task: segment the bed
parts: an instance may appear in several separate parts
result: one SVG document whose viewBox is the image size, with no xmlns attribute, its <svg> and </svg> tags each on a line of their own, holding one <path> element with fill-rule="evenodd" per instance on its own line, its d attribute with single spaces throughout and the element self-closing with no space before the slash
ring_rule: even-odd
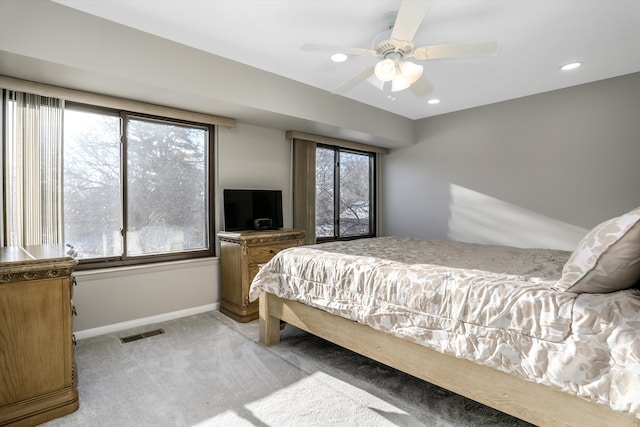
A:
<svg viewBox="0 0 640 427">
<path fill-rule="evenodd" d="M 548 249 L 530 249 L 459 242 L 387 237 L 306 246 L 284 250 L 263 266 L 251 285 L 250 300 L 259 299 L 261 341 L 267 346 L 278 343 L 281 322 L 285 322 L 378 361 L 536 425 L 615 426 L 640 426 L 640 289 L 640 207 L 630 212 L 602 223 L 588 233 L 573 252 Z"/>
</svg>

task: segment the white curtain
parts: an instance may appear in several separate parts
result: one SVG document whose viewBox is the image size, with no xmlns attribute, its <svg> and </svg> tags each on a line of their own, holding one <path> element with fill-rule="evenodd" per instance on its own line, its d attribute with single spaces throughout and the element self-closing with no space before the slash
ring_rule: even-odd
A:
<svg viewBox="0 0 640 427">
<path fill-rule="evenodd" d="M 62 128 L 64 100 L 14 91 L 7 91 L 5 98 L 5 141 L 4 164 L 5 204 L 6 242 L 8 246 L 18 245 L 23 246 L 62 243 L 63 224 L 62 217 Z"/>
</svg>

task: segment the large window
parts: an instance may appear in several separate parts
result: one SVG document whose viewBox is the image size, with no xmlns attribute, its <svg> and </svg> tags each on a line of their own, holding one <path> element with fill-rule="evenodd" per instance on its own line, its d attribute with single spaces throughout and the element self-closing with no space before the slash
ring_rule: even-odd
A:
<svg viewBox="0 0 640 427">
<path fill-rule="evenodd" d="M 64 172 L 63 177 L 64 241 L 74 247 L 83 266 L 115 265 L 184 258 L 212 254 L 210 233 L 212 229 L 210 183 L 210 155 L 212 151 L 213 130 L 211 126 L 146 116 L 67 103 L 64 113 Z"/>
<path fill-rule="evenodd" d="M 375 155 L 371 153 L 345 149 L 335 146 L 326 146 L 318 144 L 316 150 L 316 237 L 317 241 L 363 237 L 372 237 L 375 233 L 375 181 L 374 177 L 375 165 Z"/>
</svg>

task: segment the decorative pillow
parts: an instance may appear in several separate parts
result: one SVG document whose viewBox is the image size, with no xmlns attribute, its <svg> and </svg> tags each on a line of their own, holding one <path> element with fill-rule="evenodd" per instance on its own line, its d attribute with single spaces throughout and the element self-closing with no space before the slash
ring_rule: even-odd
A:
<svg viewBox="0 0 640 427">
<path fill-rule="evenodd" d="M 581 241 L 564 266 L 561 278 L 556 285 L 558 289 L 569 292 L 584 293 L 607 293 L 629 288 L 640 282 L 640 206 L 626 214 L 606 221 L 593 228 Z"/>
</svg>

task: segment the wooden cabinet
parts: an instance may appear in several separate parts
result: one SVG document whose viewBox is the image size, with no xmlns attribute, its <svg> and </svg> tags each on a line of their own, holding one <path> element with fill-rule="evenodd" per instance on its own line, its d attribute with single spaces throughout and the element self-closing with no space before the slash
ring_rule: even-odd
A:
<svg viewBox="0 0 640 427">
<path fill-rule="evenodd" d="M 31 426 L 74 412 L 79 404 L 72 345 L 72 291 L 71 274 L 76 261 L 65 254 L 62 246 L 37 246 L 28 248 L 10 247 L 0 248 L 0 425 Z"/>
<path fill-rule="evenodd" d="M 295 229 L 284 229 L 282 230 L 256 231 L 222 232 L 218 234 L 221 247 L 221 294 L 220 311 L 235 320 L 241 322 L 247 322 L 258 318 L 258 301 L 249 302 L 249 286 L 262 265 L 269 261 L 276 254 L 281 250 L 292 247 L 303 245 L 304 237 L 304 231 Z"/>
</svg>

